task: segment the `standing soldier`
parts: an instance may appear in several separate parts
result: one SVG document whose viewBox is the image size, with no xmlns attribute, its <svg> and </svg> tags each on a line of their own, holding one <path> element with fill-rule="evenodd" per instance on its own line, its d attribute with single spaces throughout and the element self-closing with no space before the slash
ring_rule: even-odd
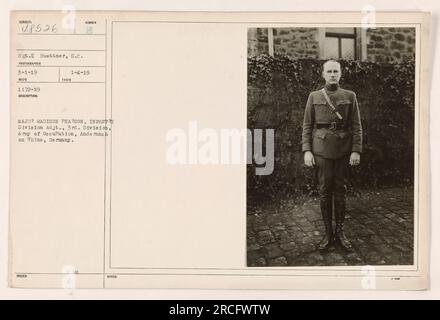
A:
<svg viewBox="0 0 440 320">
<path fill-rule="evenodd" d="M 305 165 L 309 167 L 315 167 L 319 184 L 320 206 L 325 229 L 325 234 L 318 246 L 318 250 L 327 250 L 334 240 L 338 242 L 348 251 L 352 251 L 352 245 L 343 232 L 346 204 L 346 190 L 345 181 L 348 175 L 348 165 L 354 166 L 359 165 L 362 148 L 362 128 L 357 100 L 354 92 L 340 88 L 339 83 L 341 75 L 341 68 L 339 62 L 330 60 L 324 63 L 322 75 L 326 83 L 324 88 L 313 92 L 309 95 L 305 111 L 302 138 L 302 147 Z M 333 233 L 332 220 L 333 204 L 334 208 L 336 229 Z"/>
</svg>

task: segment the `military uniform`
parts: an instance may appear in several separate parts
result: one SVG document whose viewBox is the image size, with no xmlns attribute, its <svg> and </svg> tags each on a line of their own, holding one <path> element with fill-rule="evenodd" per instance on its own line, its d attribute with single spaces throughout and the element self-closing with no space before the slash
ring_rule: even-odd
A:
<svg viewBox="0 0 440 320">
<path fill-rule="evenodd" d="M 337 85 L 324 88 L 326 94 L 335 110 L 329 104 L 324 93 L 320 90 L 314 91 L 309 95 L 305 110 L 302 139 L 302 152 L 311 151 L 314 155 L 320 198 L 320 203 L 326 234 L 320 244 L 320 249 L 326 249 L 332 241 L 339 240 L 345 248 L 351 250 L 351 246 L 343 231 L 343 227 L 345 215 L 346 193 L 345 183 L 348 173 L 349 159 L 352 152 L 362 153 L 362 129 L 358 105 L 355 92 L 343 89 Z M 333 203 L 334 201 L 336 229 L 333 234 L 332 221 L 332 215 Z"/>
</svg>

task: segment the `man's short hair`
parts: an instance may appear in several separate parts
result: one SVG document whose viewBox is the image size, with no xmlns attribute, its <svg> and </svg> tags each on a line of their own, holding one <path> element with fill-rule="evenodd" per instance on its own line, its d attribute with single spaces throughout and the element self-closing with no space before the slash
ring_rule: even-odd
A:
<svg viewBox="0 0 440 320">
<path fill-rule="evenodd" d="M 329 63 L 334 62 L 332 63 L 337 63 L 339 65 L 339 69 L 341 69 L 341 65 L 340 62 L 337 61 L 333 59 L 330 59 L 326 61 L 323 65 L 323 70 L 322 68 L 323 72 L 325 70 L 325 66 Z"/>
</svg>

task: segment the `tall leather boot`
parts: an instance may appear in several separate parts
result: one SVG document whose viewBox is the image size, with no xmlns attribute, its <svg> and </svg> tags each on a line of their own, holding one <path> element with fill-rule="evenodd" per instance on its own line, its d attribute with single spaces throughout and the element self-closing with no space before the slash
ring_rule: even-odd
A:
<svg viewBox="0 0 440 320">
<path fill-rule="evenodd" d="M 343 229 L 344 229 L 344 225 L 346 210 L 346 202 L 345 197 L 335 197 L 335 220 L 336 224 L 335 237 L 335 241 L 340 243 L 342 247 L 346 250 L 350 252 L 354 250 L 350 242 L 346 236 Z"/>
<path fill-rule="evenodd" d="M 333 239 L 332 218 L 332 199 L 324 198 L 326 199 L 321 199 L 320 202 L 321 212 L 325 229 L 325 233 L 323 238 L 318 245 L 318 250 L 327 250 L 332 243 Z"/>
</svg>

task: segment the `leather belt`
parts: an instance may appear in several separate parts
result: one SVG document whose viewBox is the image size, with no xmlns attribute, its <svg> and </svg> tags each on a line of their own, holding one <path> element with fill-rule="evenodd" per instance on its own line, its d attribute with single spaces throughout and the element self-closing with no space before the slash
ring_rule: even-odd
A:
<svg viewBox="0 0 440 320">
<path fill-rule="evenodd" d="M 334 130 L 342 130 L 347 128 L 345 124 L 343 123 L 336 122 L 332 122 L 330 123 L 324 123 L 316 124 L 316 128 L 318 129 L 322 129 L 324 128 Z"/>
</svg>

